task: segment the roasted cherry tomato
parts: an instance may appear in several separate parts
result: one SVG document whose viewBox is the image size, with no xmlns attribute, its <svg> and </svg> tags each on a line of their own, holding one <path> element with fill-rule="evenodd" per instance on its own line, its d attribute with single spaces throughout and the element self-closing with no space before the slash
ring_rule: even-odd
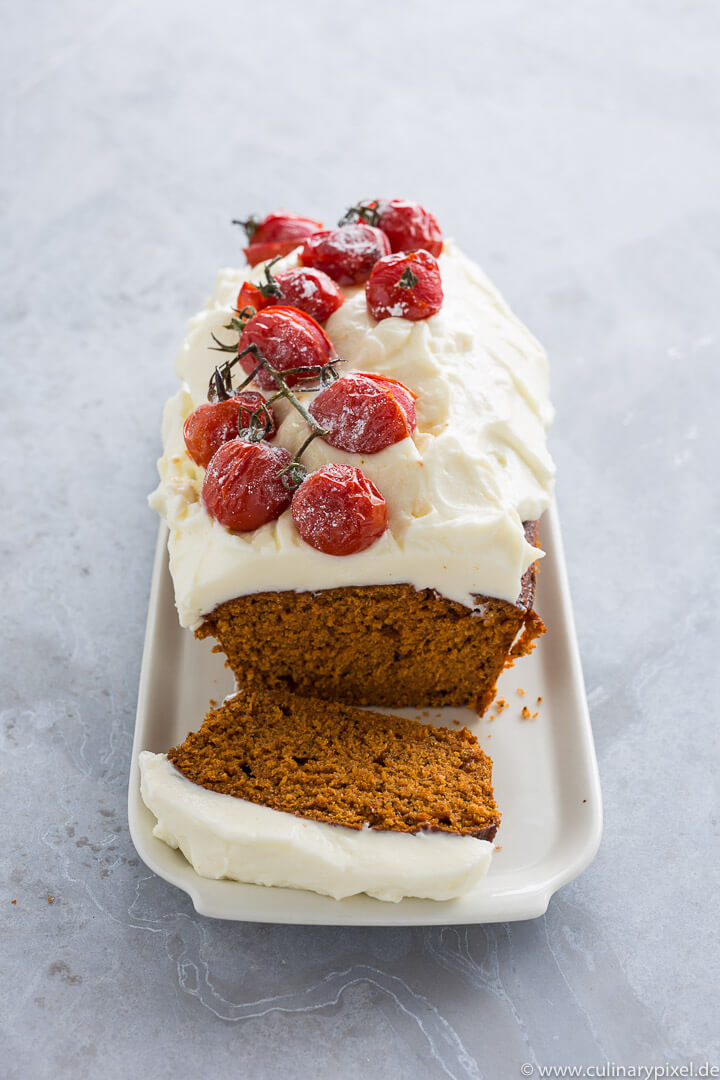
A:
<svg viewBox="0 0 720 1080">
<path fill-rule="evenodd" d="M 426 318 L 438 312 L 443 302 L 443 293 L 439 267 L 436 259 L 425 250 L 389 255 L 377 262 L 366 285 L 366 297 L 369 311 L 376 320 L 381 320 L 394 316 L 414 321 Z"/>
<path fill-rule="evenodd" d="M 416 428 L 415 396 L 407 387 L 393 379 L 371 373 L 351 373 L 342 377 L 318 393 L 309 409 L 314 419 L 330 432 L 324 438 L 330 445 L 350 453 L 373 454 L 409 436 Z"/>
<path fill-rule="evenodd" d="M 236 304 L 237 310 L 242 312 L 250 306 L 257 312 L 269 306 L 277 305 L 282 302 L 280 298 L 273 296 L 268 296 L 264 295 L 260 287 L 250 282 L 244 282 L 239 292 Z"/>
<path fill-rule="evenodd" d="M 213 456 L 207 468 L 202 488 L 202 501 L 208 513 L 222 525 L 232 531 L 239 532 L 251 531 L 277 518 L 290 505 L 292 493 L 283 483 L 281 471 L 292 462 L 288 450 L 261 442 L 250 442 L 238 438 L 224 443 Z"/>
<path fill-rule="evenodd" d="M 295 524 L 305 542 L 325 554 L 343 556 L 361 551 L 373 544 L 387 529 L 387 504 L 377 488 L 361 470 L 353 466 L 338 464 L 329 464 L 308 475 L 292 498 L 292 513 Z"/>
<path fill-rule="evenodd" d="M 266 281 L 256 285 L 249 282 L 244 283 L 238 295 L 237 307 L 240 311 L 251 305 L 256 312 L 271 306 L 284 305 L 294 307 L 310 315 L 319 323 L 325 322 L 344 302 L 344 295 L 339 287 L 327 274 L 309 267 L 301 267 L 280 271 L 276 276 L 266 267 Z"/>
<path fill-rule="evenodd" d="M 279 255 L 285 255 L 301 244 L 306 237 L 315 232 L 324 228 L 323 223 L 281 210 L 270 213 L 260 222 L 253 220 L 233 222 L 244 227 L 248 236 L 249 244 L 244 250 L 248 262 L 251 266 Z"/>
<path fill-rule="evenodd" d="M 242 391 L 233 397 L 225 401 L 202 403 L 186 419 L 183 431 L 188 454 L 196 464 L 205 467 L 222 444 L 238 437 L 239 430 L 250 426 L 252 413 L 263 405 L 265 398 L 256 391 Z M 271 408 L 267 406 L 259 420 L 269 420 L 269 430 L 264 437 L 272 438 L 276 430 L 275 419 Z"/>
<path fill-rule="evenodd" d="M 378 201 L 378 226 L 387 235 L 391 245 L 392 252 L 404 252 L 424 249 L 437 258 L 442 252 L 443 236 L 437 221 L 433 214 L 417 203 L 408 200 L 392 199 Z"/>
<path fill-rule="evenodd" d="M 253 316 L 246 324 L 241 334 L 238 347 L 239 353 L 251 344 L 256 345 L 270 365 L 279 370 L 318 367 L 337 359 L 336 351 L 326 333 L 312 317 L 292 307 L 279 306 L 265 309 Z M 319 374 L 315 371 L 297 372 L 284 376 L 289 387 L 300 385 L 304 382 L 316 382 Z M 256 384 L 264 389 L 277 389 L 275 381 L 267 371 L 261 369 L 255 377 Z M 249 375 L 256 367 L 258 362 L 254 354 L 250 353 L 240 359 L 241 366 Z"/>
<path fill-rule="evenodd" d="M 391 252 L 389 240 L 381 230 L 363 223 L 358 223 L 316 233 L 306 239 L 300 258 L 302 264 L 325 272 L 338 283 L 345 285 L 359 284 L 367 280 L 377 260 Z"/>
</svg>

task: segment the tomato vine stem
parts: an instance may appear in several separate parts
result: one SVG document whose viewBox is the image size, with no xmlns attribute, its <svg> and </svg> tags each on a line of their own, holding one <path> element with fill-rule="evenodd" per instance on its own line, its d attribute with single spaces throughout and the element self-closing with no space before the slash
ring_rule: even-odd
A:
<svg viewBox="0 0 720 1080">
<path fill-rule="evenodd" d="M 241 350 L 231 359 L 216 367 L 210 379 L 208 390 L 208 401 L 226 400 L 246 388 L 262 369 L 269 374 L 277 386 L 277 390 L 270 399 L 250 414 L 248 428 L 239 428 L 239 435 L 251 442 L 260 441 L 271 429 L 270 404 L 282 397 L 288 400 L 310 428 L 310 433 L 296 452 L 291 462 L 279 472 L 284 486 L 292 490 L 303 481 L 308 472 L 300 459 L 314 439 L 328 435 L 330 430 L 320 426 L 289 386 L 285 376 L 291 374 L 305 374 L 309 377 L 317 377 L 318 384 L 301 388 L 305 392 L 312 392 L 320 390 L 329 385 L 339 377 L 334 365 L 341 361 L 337 358 L 323 365 L 310 365 L 281 370 L 272 366 L 257 345 L 253 343 Z M 254 368 L 238 386 L 232 387 L 233 368 L 247 355 L 253 355 L 257 362 Z M 218 341 L 220 351 L 236 350 L 238 346 L 230 347 Z M 219 340 L 212 334 L 214 341 Z"/>
</svg>

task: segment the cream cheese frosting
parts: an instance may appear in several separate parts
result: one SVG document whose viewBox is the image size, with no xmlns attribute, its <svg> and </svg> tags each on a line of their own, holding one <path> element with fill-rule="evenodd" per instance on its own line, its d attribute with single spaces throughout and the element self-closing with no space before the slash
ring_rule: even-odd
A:
<svg viewBox="0 0 720 1080">
<path fill-rule="evenodd" d="M 182 853 L 200 876 L 215 879 L 225 878 L 269 886 L 283 886 L 306 889 L 341 899 L 363 892 L 381 900 L 397 902 L 406 896 L 438 900 L 452 899 L 467 893 L 485 876 L 492 860 L 493 844 L 484 840 L 438 832 L 405 833 L 383 832 L 367 828 L 359 830 L 305 819 L 204 788 L 186 779 L 164 755 L 143 751 L 139 757 L 142 799 L 157 820 L 154 835 Z"/>
<path fill-rule="evenodd" d="M 378 323 L 368 314 L 363 287 L 345 289 L 346 301 L 325 325 L 341 359 L 338 372 L 370 371 L 396 378 L 416 393 L 417 430 L 414 435 L 374 455 L 345 453 L 316 438 L 302 458 L 309 471 L 331 461 L 358 465 L 377 486 L 387 501 L 389 526 L 385 534 L 367 550 L 345 557 L 326 556 L 307 545 L 297 533 L 289 509 L 277 520 L 247 534 L 231 534 L 207 514 L 200 498 L 204 471 L 187 456 L 182 431 L 184 420 L 207 396 L 208 381 L 220 354 L 211 350 L 211 333 L 230 342 L 233 333 L 224 330 L 243 280 L 260 281 L 264 266 L 221 271 L 207 308 L 192 319 L 175 366 L 183 385 L 166 406 L 163 422 L 164 453 L 158 464 L 161 480 L 150 501 L 168 523 L 170 565 L 181 624 L 195 629 L 215 606 L 238 595 L 264 591 L 315 590 L 354 585 L 409 583 L 420 589 L 432 587 L 447 598 L 475 608 L 478 594 L 514 602 L 520 591 L 522 574 L 543 553 L 526 542 L 521 522 L 538 518 L 552 498 L 554 469 L 545 441 L 553 413 L 548 394 L 548 366 L 544 350 L 515 316 L 482 271 L 451 242 L 446 242 L 439 261 L 445 300 L 439 313 L 417 323 L 393 316 Z M 294 453 L 308 432 L 304 421 L 288 402 L 280 402 L 276 409 L 280 423 L 275 442 Z M 281 262 L 276 269 L 297 265 L 297 251 Z"/>
</svg>

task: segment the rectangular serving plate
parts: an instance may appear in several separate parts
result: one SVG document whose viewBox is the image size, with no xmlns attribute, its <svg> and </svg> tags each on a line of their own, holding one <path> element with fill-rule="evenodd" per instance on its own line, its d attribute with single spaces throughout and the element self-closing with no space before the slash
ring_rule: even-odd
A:
<svg viewBox="0 0 720 1080">
<path fill-rule="evenodd" d="M 498 697 L 506 700 L 507 708 L 491 707 L 482 719 L 465 709 L 395 710 L 400 714 L 436 724 L 469 726 L 493 760 L 495 794 L 503 815 L 491 868 L 485 879 L 464 897 L 451 901 L 408 899 L 392 904 L 361 895 L 339 901 L 303 890 L 267 887 L 199 877 L 181 853 L 153 836 L 154 818 L 140 798 L 138 756 L 142 749 L 163 753 L 201 725 L 210 699 L 220 701 L 233 690 L 233 679 L 221 655 L 211 653 L 212 641 L 199 642 L 178 624 L 167 557 L 167 528 L 161 524 L 157 542 L 142 666 L 129 789 L 129 829 L 138 854 L 150 869 L 188 894 L 198 912 L 211 917 L 244 921 L 336 925 L 389 925 L 471 924 L 528 919 L 543 915 L 553 893 L 583 871 L 597 852 L 602 830 L 601 796 L 595 753 L 571 606 L 557 511 L 554 503 L 540 524 L 546 552 L 538 579 L 536 608 L 549 629 L 531 655 L 504 672 L 498 684 Z M 522 719 L 523 706 L 538 717 Z"/>
</svg>

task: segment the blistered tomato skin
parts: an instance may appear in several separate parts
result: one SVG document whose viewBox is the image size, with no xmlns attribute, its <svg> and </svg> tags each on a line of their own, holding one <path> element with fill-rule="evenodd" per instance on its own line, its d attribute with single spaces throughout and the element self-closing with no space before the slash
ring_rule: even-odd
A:
<svg viewBox="0 0 720 1080">
<path fill-rule="evenodd" d="M 198 466 L 206 467 L 220 446 L 232 439 L 237 438 L 239 429 L 249 427 L 251 415 L 265 400 L 262 395 L 254 391 L 243 391 L 227 401 L 202 403 L 186 419 L 183 430 L 187 453 Z M 272 438 L 276 430 L 272 409 L 268 409 L 272 425 L 265 437 Z"/>
<path fill-rule="evenodd" d="M 413 321 L 424 319 L 436 314 L 442 306 L 443 294 L 440 272 L 437 260 L 426 251 L 421 250 L 394 254 L 378 260 L 366 285 L 366 296 L 369 313 L 378 321 L 394 316 Z"/>
<path fill-rule="evenodd" d="M 279 272 L 276 279 L 281 290 L 283 303 L 301 310 L 313 317 L 319 324 L 324 322 L 344 303 L 344 294 L 335 281 L 323 271 L 308 267 L 300 267 Z"/>
<path fill-rule="evenodd" d="M 370 373 L 352 373 L 342 377 L 318 393 L 309 409 L 314 419 L 329 432 L 324 438 L 329 445 L 350 453 L 373 454 L 410 436 L 416 427 L 415 396 L 407 387 L 393 379 Z"/>
<path fill-rule="evenodd" d="M 256 228 L 248 246 L 243 249 L 249 264 L 254 266 L 261 262 L 279 255 L 285 255 L 301 244 L 306 237 L 324 228 L 323 223 L 282 210 L 269 213 Z"/>
<path fill-rule="evenodd" d="M 292 502 L 292 516 L 298 531 L 305 542 L 324 554 L 339 556 L 347 556 L 366 549 L 382 536 L 387 527 L 387 504 L 377 488 L 361 470 L 353 466 L 330 464 L 322 467 L 308 476 L 294 494 Z"/>
<path fill-rule="evenodd" d="M 352 285 L 361 283 L 367 280 L 377 260 L 391 252 L 390 243 L 386 235 L 379 229 L 363 223 L 358 223 L 316 233 L 305 241 L 300 258 L 301 264 L 323 271 L 341 285 Z"/>
<path fill-rule="evenodd" d="M 288 451 L 282 448 L 269 446 L 264 442 L 253 443 L 237 438 L 223 444 L 211 459 L 204 478 L 201 497 L 207 512 L 224 527 L 234 532 L 248 532 L 278 518 L 290 504 L 293 493 L 285 487 L 279 474 L 292 460 Z"/>
<path fill-rule="evenodd" d="M 388 237 L 392 252 L 404 252 L 422 249 L 437 257 L 442 253 L 443 235 L 435 216 L 417 202 L 399 199 L 380 200 L 378 205 L 379 215 L 378 225 Z"/>
<path fill-rule="evenodd" d="M 267 308 L 259 312 L 248 321 L 240 337 L 238 352 L 254 344 L 273 368 L 282 371 L 293 368 L 319 366 L 337 359 L 335 349 L 322 327 L 309 315 L 292 307 L 277 306 Z M 285 378 L 288 386 L 302 388 L 302 382 L 316 383 L 318 377 L 317 372 L 287 374 Z M 276 384 L 272 376 L 265 370 L 260 370 L 255 378 L 256 385 L 267 390 L 276 390 Z M 258 360 L 252 352 L 239 359 L 242 367 L 248 375 L 257 367 Z"/>
<path fill-rule="evenodd" d="M 244 283 L 238 295 L 237 308 L 240 311 L 251 305 L 256 312 L 271 306 L 289 305 L 307 313 L 319 323 L 325 322 L 344 302 L 344 295 L 338 285 L 324 272 L 310 268 L 302 267 L 280 271 L 273 279 L 281 296 L 265 296 L 261 288 L 249 282 Z"/>
</svg>

